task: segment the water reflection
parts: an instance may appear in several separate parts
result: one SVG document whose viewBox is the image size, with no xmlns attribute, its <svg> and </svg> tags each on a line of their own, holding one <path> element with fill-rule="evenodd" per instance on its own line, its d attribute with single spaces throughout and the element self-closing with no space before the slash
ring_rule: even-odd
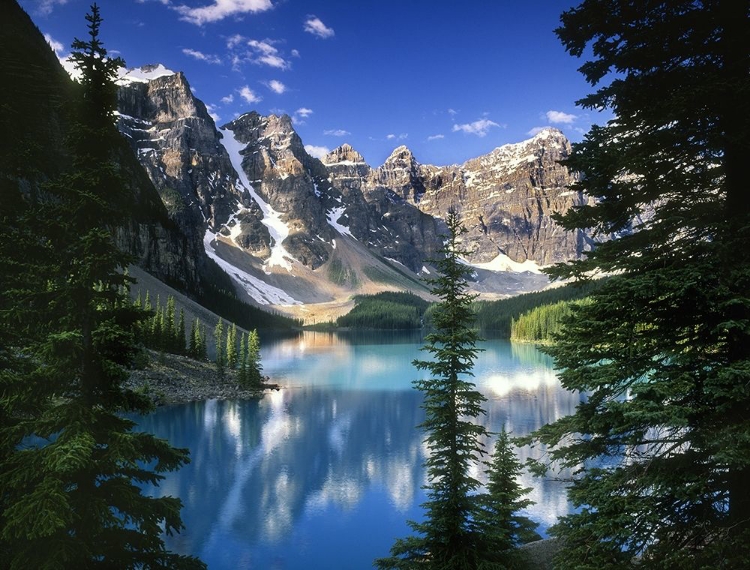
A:
<svg viewBox="0 0 750 570">
<path fill-rule="evenodd" d="M 373 558 L 386 554 L 395 537 L 409 534 L 405 519 L 420 519 L 419 504 L 424 501 L 423 436 L 414 426 L 422 422 L 421 395 L 410 387 L 417 374 L 410 361 L 425 356 L 419 351 L 420 341 L 378 343 L 332 335 L 308 334 L 267 344 L 263 350 L 264 370 L 285 387 L 256 402 L 209 402 L 164 408 L 140 420 L 141 427 L 191 450 L 192 463 L 152 491 L 155 495 L 179 495 L 185 504 L 183 515 L 187 528 L 180 536 L 168 538 L 169 547 L 180 552 L 198 554 L 213 568 L 368 568 Z M 520 347 L 497 341 L 486 344 L 475 365 L 475 382 L 488 398 L 483 424 L 492 432 L 503 427 L 519 436 L 574 410 L 579 398 L 560 389 L 548 358 L 529 346 Z M 531 498 L 538 502 L 528 513 L 546 527 L 569 510 L 561 482 L 535 479 L 525 475 L 521 484 L 535 488 Z M 520 451 L 522 460 L 533 452 L 526 447 Z"/>
</svg>

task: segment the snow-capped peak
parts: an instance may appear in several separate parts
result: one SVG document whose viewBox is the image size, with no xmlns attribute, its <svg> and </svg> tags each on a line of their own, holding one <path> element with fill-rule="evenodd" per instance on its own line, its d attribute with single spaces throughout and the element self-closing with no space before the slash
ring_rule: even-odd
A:
<svg viewBox="0 0 750 570">
<path fill-rule="evenodd" d="M 133 83 L 147 83 L 159 77 L 173 75 L 176 73 L 168 69 L 163 64 L 156 64 L 152 65 L 146 65 L 139 68 L 129 68 L 131 69 L 121 68 L 118 71 L 118 83 L 122 84 Z"/>
</svg>

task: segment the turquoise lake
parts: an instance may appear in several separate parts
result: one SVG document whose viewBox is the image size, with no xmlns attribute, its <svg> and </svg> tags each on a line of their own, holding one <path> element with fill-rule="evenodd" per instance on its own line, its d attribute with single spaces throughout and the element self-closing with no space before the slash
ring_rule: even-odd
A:
<svg viewBox="0 0 750 570">
<path fill-rule="evenodd" d="M 419 336 L 390 334 L 351 335 L 306 332 L 295 338 L 263 341 L 262 358 L 265 374 L 282 387 L 258 401 L 210 401 L 162 408 L 139 420 L 140 427 L 191 451 L 191 463 L 148 492 L 152 496 L 178 495 L 184 503 L 182 515 L 186 530 L 165 540 L 170 550 L 199 556 L 212 569 L 370 569 L 374 558 L 387 555 L 395 538 L 410 534 L 406 520 L 420 520 L 425 485 L 423 434 L 414 427 L 423 420 L 420 395 L 410 384 L 422 374 L 411 365 L 412 359 L 428 356 L 419 350 L 423 343 Z M 523 435 L 574 410 L 581 398 L 561 388 L 550 359 L 531 346 L 494 340 L 484 342 L 474 368 L 476 386 L 488 399 L 481 422 L 493 433 L 503 426 L 514 435 Z M 529 496 L 536 502 L 526 513 L 539 523 L 541 533 L 570 509 L 562 480 L 540 479 L 523 474 L 522 485 L 534 488 Z M 524 447 L 517 452 L 522 461 L 532 453 L 541 453 Z"/>
</svg>

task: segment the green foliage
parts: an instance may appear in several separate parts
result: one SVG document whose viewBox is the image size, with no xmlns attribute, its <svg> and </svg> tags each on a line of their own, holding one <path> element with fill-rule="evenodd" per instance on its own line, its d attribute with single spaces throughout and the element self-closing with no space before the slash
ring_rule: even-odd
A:
<svg viewBox="0 0 750 570">
<path fill-rule="evenodd" d="M 561 331 L 565 319 L 571 315 L 571 307 L 575 304 L 579 304 L 589 302 L 585 300 L 574 302 L 562 301 L 552 304 L 543 305 L 522 314 L 512 321 L 511 332 L 511 340 L 541 343 L 551 343 Z"/>
<path fill-rule="evenodd" d="M 88 15 L 89 41 L 74 40 L 72 57 L 81 72 L 80 101 L 71 111 L 70 168 L 33 193 L 11 197 L 18 202 L 2 210 L 0 301 L 0 383 L 0 550 L 3 568 L 203 568 L 202 562 L 165 551 L 161 533 L 181 530 L 180 500 L 170 497 L 147 497 L 141 493 L 141 484 L 158 484 L 166 471 L 175 470 L 188 461 L 187 450 L 175 449 L 150 434 L 133 432 L 134 424 L 122 414 L 150 411 L 150 400 L 123 387 L 126 369 L 137 353 L 133 331 L 146 315 L 127 301 L 123 293 L 132 281 L 124 272 L 131 259 L 114 245 L 114 228 L 128 220 L 130 199 L 113 157 L 119 136 L 113 126 L 114 78 L 122 60 L 109 58 L 98 37 L 101 18 L 95 4 Z M 28 248 L 6 246 L 5 237 L 29 236 L 24 228 L 34 228 Z"/>
<path fill-rule="evenodd" d="M 216 349 L 215 362 L 218 374 L 220 378 L 224 377 L 226 365 L 227 364 L 224 340 L 224 324 L 222 319 L 220 318 L 214 330 L 215 347 Z"/>
<path fill-rule="evenodd" d="M 398 292 L 382 292 L 375 295 L 364 295 L 355 297 L 355 307 L 347 314 L 338 318 L 336 322 L 338 327 L 383 329 L 406 329 L 421 328 L 423 315 L 430 303 L 412 293 Z"/>
<path fill-rule="evenodd" d="M 440 276 L 431 281 L 433 294 L 442 299 L 434 312 L 434 332 L 427 335 L 424 350 L 432 355 L 433 360 L 415 360 L 414 365 L 420 370 L 428 370 L 431 378 L 415 381 L 414 386 L 424 393 L 425 420 L 420 426 L 426 433 L 425 441 L 430 452 L 425 462 L 428 479 L 424 522 L 408 522 L 416 534 L 405 539 L 398 539 L 392 547 L 390 557 L 376 560 L 378 568 L 475 568 L 488 557 L 478 524 L 481 508 L 474 494 L 481 484 L 471 475 L 472 469 L 478 466 L 485 451 L 481 439 L 488 435 L 485 429 L 474 420 L 484 412 L 481 406 L 485 399 L 468 379 L 472 374 L 473 362 L 479 350 L 475 347 L 478 337 L 472 325 L 474 315 L 471 306 L 474 297 L 467 292 L 466 277 L 470 269 L 459 258 L 467 254 L 459 246 L 460 235 L 464 232 L 454 211 L 450 211 L 446 220 L 450 233 L 443 252 L 444 258 L 436 262 Z"/>
<path fill-rule="evenodd" d="M 608 108 L 617 119 L 593 128 L 575 148 L 567 166 L 583 174 L 576 188 L 592 198 L 590 204 L 576 208 L 558 220 L 568 229 L 589 228 L 602 240 L 585 259 L 554 268 L 552 275 L 572 278 L 603 271 L 614 275 L 585 305 L 576 306 L 557 343 L 551 347 L 564 387 L 588 394 L 574 414 L 536 432 L 537 440 L 549 446 L 552 459 L 575 469 L 588 465 L 569 490 L 576 510 L 553 529 L 564 545 L 557 568 L 610 568 L 627 566 L 638 555 L 646 568 L 741 568 L 750 558 L 750 355 L 750 198 L 747 188 L 745 160 L 750 154 L 750 77 L 746 42 L 750 32 L 747 2 L 633 2 L 618 4 L 591 0 L 563 14 L 559 36 L 570 53 L 590 58 L 580 69 L 597 91 L 581 101 L 586 108 Z"/>
<path fill-rule="evenodd" d="M 227 364 L 231 370 L 236 368 L 238 363 L 237 336 L 237 329 L 236 324 L 232 323 L 227 335 L 226 342 L 226 353 Z"/>
<path fill-rule="evenodd" d="M 485 543 L 484 548 L 492 562 L 507 568 L 523 567 L 523 561 L 515 547 L 542 538 L 535 530 L 538 524 L 517 513 L 534 503 L 530 499 L 522 498 L 532 490 L 521 487 L 517 480 L 521 472 L 521 466 L 515 454 L 507 433 L 503 428 L 496 441 L 492 461 L 487 470 L 488 478 L 487 492 L 478 497 L 482 509 L 478 517 L 479 531 Z"/>
<path fill-rule="evenodd" d="M 476 323 L 481 331 L 491 331 L 503 338 L 511 338 L 513 320 L 518 319 L 522 314 L 544 305 L 549 305 L 564 301 L 571 301 L 584 298 L 600 287 L 607 279 L 601 279 L 573 283 L 542 291 L 524 294 L 505 299 L 494 301 L 477 301 L 474 306 L 477 315 Z M 429 319 L 429 310 L 426 318 Z"/>
</svg>

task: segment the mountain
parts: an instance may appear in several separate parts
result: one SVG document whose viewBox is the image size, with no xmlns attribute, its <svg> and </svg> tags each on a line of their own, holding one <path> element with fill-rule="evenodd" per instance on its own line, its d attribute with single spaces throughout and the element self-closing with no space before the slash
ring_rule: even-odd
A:
<svg viewBox="0 0 750 570">
<path fill-rule="evenodd" d="M 557 129 L 545 129 L 527 141 L 504 146 L 459 166 L 421 165 L 406 146 L 397 147 L 382 166 L 373 169 L 351 145 L 343 145 L 319 160 L 308 154 L 288 115 L 263 116 L 251 111 L 218 128 L 202 102 L 194 96 L 184 75 L 155 65 L 121 74 L 118 126 L 159 193 L 172 218 L 187 236 L 202 236 L 205 252 L 231 276 L 248 301 L 263 305 L 288 305 L 330 302 L 358 293 L 394 288 L 425 291 L 418 278 L 430 274 L 430 262 L 441 246 L 442 219 L 450 207 L 458 210 L 466 228 L 467 262 L 475 266 L 475 290 L 504 295 L 541 288 L 548 283 L 537 267 L 579 256 L 588 246 L 586 235 L 567 234 L 551 220 L 553 214 L 583 203 L 584 198 L 568 189 L 576 177 L 558 163 L 570 153 L 570 143 Z"/>
</svg>

